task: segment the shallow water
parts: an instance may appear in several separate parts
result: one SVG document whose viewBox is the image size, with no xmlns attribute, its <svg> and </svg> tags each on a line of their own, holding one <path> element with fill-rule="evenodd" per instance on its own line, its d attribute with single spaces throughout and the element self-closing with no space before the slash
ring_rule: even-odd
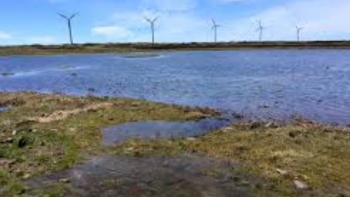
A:
<svg viewBox="0 0 350 197">
<path fill-rule="evenodd" d="M 202 196 L 213 196 L 217 197 L 230 196 L 243 197 L 255 196 L 251 191 L 250 186 L 242 187 L 241 181 L 249 182 L 249 186 L 257 184 L 261 185 L 262 181 L 259 177 L 248 177 L 234 171 L 236 166 L 228 162 L 220 162 L 214 159 L 192 156 L 170 157 L 122 157 L 105 157 L 93 158 L 85 164 L 76 166 L 69 170 L 59 172 L 52 174 L 31 179 L 26 181 L 26 185 L 33 190 L 39 190 L 59 183 L 61 179 L 66 179 L 70 181 L 70 191 L 63 196 L 70 196 L 74 197 L 79 196 L 122 196 L 129 197 L 142 196 L 147 197 L 162 196 L 179 196 L 183 197 Z M 215 168 L 215 173 L 208 173 L 214 171 Z M 38 196 L 34 194 L 30 196 Z M 29 190 L 28 192 L 34 192 Z"/>
<path fill-rule="evenodd" d="M 5 107 L 0 107 L 0 113 L 4 111 L 6 111 L 10 109 L 6 107 Z"/>
<path fill-rule="evenodd" d="M 134 122 L 110 127 L 103 129 L 103 145 L 113 145 L 121 143 L 128 139 L 134 138 L 147 139 L 169 139 L 174 138 L 195 137 L 200 136 L 207 133 L 221 128 L 229 125 L 230 121 L 229 120 L 221 119 L 209 118 L 211 119 L 204 119 L 199 121 L 179 122 L 154 121 L 142 122 Z"/>
<path fill-rule="evenodd" d="M 165 53 L 144 58 L 129 58 L 124 55 L 107 54 L 103 55 L 88 55 L 38 56 L 17 56 L 0 58 L 0 73 L 15 73 L 10 76 L 0 76 L 0 91 L 21 91 L 56 92 L 77 95 L 93 94 L 99 96 L 128 97 L 145 99 L 169 103 L 212 107 L 222 110 L 241 112 L 245 114 L 252 114 L 257 118 L 266 119 L 264 118 L 286 119 L 297 114 L 313 120 L 335 123 L 350 124 L 350 50 L 249 50 L 245 51 L 195 52 L 183 52 Z"/>
</svg>

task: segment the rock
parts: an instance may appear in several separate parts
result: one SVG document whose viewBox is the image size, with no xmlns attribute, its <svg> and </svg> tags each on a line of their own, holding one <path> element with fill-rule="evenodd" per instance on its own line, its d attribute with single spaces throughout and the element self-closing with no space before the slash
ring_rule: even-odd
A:
<svg viewBox="0 0 350 197">
<path fill-rule="evenodd" d="M 260 105 L 259 108 L 267 109 L 271 107 L 267 105 Z"/>
<path fill-rule="evenodd" d="M 190 137 L 185 139 L 188 141 L 196 141 L 196 138 Z"/>
<path fill-rule="evenodd" d="M 14 137 L 17 133 L 17 130 L 13 130 L 12 134 Z"/>
<path fill-rule="evenodd" d="M 294 184 L 296 188 L 300 190 L 304 190 L 308 189 L 308 186 L 303 182 L 298 180 L 294 180 Z"/>
<path fill-rule="evenodd" d="M 0 167 L 3 168 L 11 168 L 11 165 L 12 167 L 14 163 L 15 165 L 15 161 L 13 160 L 9 160 L 3 159 L 5 160 L 0 160 Z"/>
<path fill-rule="evenodd" d="M 135 148 L 134 147 L 130 147 L 125 150 L 129 152 L 135 151 L 134 150 Z"/>
<path fill-rule="evenodd" d="M 274 123 L 270 122 L 266 124 L 265 127 L 270 128 L 278 128 L 278 126 Z"/>
<path fill-rule="evenodd" d="M 261 127 L 262 125 L 262 124 L 258 122 L 255 122 L 251 124 L 250 129 L 253 130 Z"/>
<path fill-rule="evenodd" d="M 31 177 L 31 175 L 27 173 L 25 174 L 24 174 L 22 178 L 25 179 L 27 179 Z"/>
<path fill-rule="evenodd" d="M 226 133 L 230 131 L 234 129 L 231 127 L 226 127 L 221 129 L 224 133 Z"/>
<path fill-rule="evenodd" d="M 23 137 L 19 139 L 18 144 L 17 144 L 19 148 L 23 148 L 29 144 L 29 139 L 24 137 Z"/>
<path fill-rule="evenodd" d="M 68 179 L 60 179 L 59 182 L 62 183 L 70 183 L 70 180 Z"/>
<path fill-rule="evenodd" d="M 232 114 L 235 119 L 242 119 L 245 117 L 243 115 L 235 112 L 233 113 Z"/>
<path fill-rule="evenodd" d="M 6 138 L 6 139 L 1 141 L 1 143 L 10 144 L 8 143 L 13 143 L 14 139 L 10 137 Z"/>
<path fill-rule="evenodd" d="M 276 170 L 279 174 L 284 175 L 288 174 L 289 173 L 285 170 L 279 169 L 277 168 Z"/>
</svg>

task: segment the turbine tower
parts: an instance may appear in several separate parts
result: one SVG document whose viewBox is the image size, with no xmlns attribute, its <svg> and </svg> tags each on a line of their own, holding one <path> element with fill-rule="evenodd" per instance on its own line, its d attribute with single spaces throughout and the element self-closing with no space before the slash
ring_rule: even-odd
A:
<svg viewBox="0 0 350 197">
<path fill-rule="evenodd" d="M 158 16 L 152 19 L 145 17 L 145 20 L 150 23 L 151 32 L 152 34 L 152 45 L 154 45 L 155 41 L 155 23 L 158 19 L 159 18 Z"/>
<path fill-rule="evenodd" d="M 297 42 L 300 42 L 300 35 L 301 31 L 305 28 L 297 26 L 296 26 L 297 38 Z"/>
<path fill-rule="evenodd" d="M 70 43 L 72 45 L 74 44 L 72 32 L 71 22 L 73 18 L 75 18 L 78 13 L 76 13 L 72 15 L 69 17 L 60 13 L 58 13 L 58 15 L 67 20 L 69 33 Z"/>
<path fill-rule="evenodd" d="M 216 44 L 217 40 L 217 28 L 221 26 L 219 25 L 218 25 L 214 19 L 212 19 L 213 27 L 212 25 L 212 30 L 214 30 L 214 41 Z"/>
<path fill-rule="evenodd" d="M 262 26 L 262 23 L 260 19 L 258 22 L 259 27 L 258 25 L 257 31 L 259 31 L 259 42 L 261 42 L 263 38 L 263 32 L 265 28 L 265 27 Z"/>
</svg>

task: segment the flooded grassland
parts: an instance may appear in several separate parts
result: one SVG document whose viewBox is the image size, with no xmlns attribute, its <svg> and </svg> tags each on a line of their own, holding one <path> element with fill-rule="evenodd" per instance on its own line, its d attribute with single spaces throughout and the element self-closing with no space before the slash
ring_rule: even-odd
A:
<svg viewBox="0 0 350 197">
<path fill-rule="evenodd" d="M 348 152 L 350 144 L 350 130 L 344 127 L 332 127 L 301 120 L 288 123 L 257 123 L 241 121 L 232 123 L 215 110 L 203 108 L 194 108 L 150 102 L 142 100 L 87 97 L 75 97 L 30 93 L 0 93 L 0 106 L 10 109 L 0 112 L 0 169 L 1 194 L 8 196 L 93 196 L 97 194 L 107 196 L 166 196 L 170 194 L 174 196 L 328 196 L 350 195 L 350 158 Z M 166 132 L 179 134 L 187 125 L 202 132 L 191 135 L 168 136 Z M 107 131 L 113 132 L 120 131 L 124 141 L 112 140 L 105 144 Z M 149 124 L 143 132 L 138 124 Z M 215 119 L 226 124 L 211 123 L 210 119 Z M 131 134 L 129 139 L 126 135 L 128 130 Z M 155 134 L 153 129 L 161 129 Z M 134 135 L 136 131 L 143 135 Z"/>
</svg>

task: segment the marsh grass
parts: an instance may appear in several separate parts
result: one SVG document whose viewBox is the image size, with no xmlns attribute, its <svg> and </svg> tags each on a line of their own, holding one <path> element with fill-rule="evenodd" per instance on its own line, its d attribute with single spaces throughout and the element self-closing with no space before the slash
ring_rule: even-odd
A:
<svg viewBox="0 0 350 197">
<path fill-rule="evenodd" d="M 104 127 L 112 125 L 135 121 L 156 120 L 186 120 L 200 118 L 205 115 L 216 114 L 214 110 L 183 107 L 130 99 L 88 98 L 72 97 L 68 97 L 60 95 L 47 95 L 31 93 L 0 93 L 0 106 L 11 107 L 11 110 L 0 113 L 0 183 L 1 181 L 0 195 L 10 196 L 24 192 L 20 182 L 21 180 L 42 174 L 46 174 L 55 171 L 69 168 L 83 161 L 86 155 L 106 153 L 105 152 L 109 150 L 101 146 L 101 131 Z M 95 109 L 85 111 L 46 123 L 42 123 L 33 121 L 33 117 L 45 117 L 58 111 L 64 112 L 65 110 L 80 109 L 88 106 L 107 102 L 112 104 L 107 108 Z"/>
<path fill-rule="evenodd" d="M 230 160 L 239 164 L 241 172 L 266 179 L 270 183 L 270 187 L 256 189 L 260 196 L 333 196 L 350 195 L 350 130 L 346 129 L 314 124 L 304 124 L 292 123 L 276 128 L 272 128 L 264 126 L 252 127 L 252 123 L 238 123 L 238 124 L 226 129 L 211 133 L 195 140 L 156 140 L 147 142 L 143 142 L 139 140 L 132 140 L 125 144 L 116 148 L 115 153 L 137 156 L 162 155 L 177 155 L 187 153 L 192 153 L 201 155 L 210 156 L 223 160 Z M 308 185 L 309 189 L 305 191 L 299 191 L 294 189 L 293 180 L 300 180 Z M 280 171 L 285 171 L 287 174 L 281 174 Z"/>
</svg>

